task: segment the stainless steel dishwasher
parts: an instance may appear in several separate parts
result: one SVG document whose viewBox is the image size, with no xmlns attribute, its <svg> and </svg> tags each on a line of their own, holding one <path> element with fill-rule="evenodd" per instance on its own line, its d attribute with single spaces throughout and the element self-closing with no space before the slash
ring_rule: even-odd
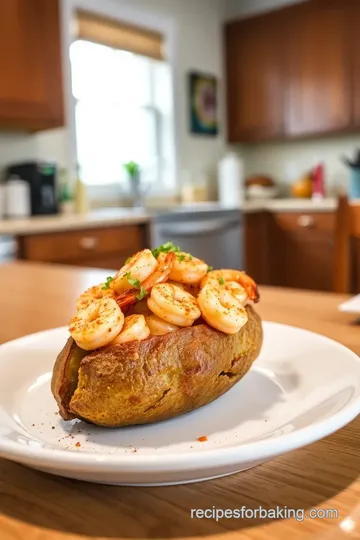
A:
<svg viewBox="0 0 360 540">
<path fill-rule="evenodd" d="M 215 268 L 226 268 L 243 269 L 243 217 L 240 209 L 191 210 L 185 208 L 167 212 L 154 216 L 151 225 L 151 248 L 156 247 L 170 240 L 184 251 L 189 252 L 202 259 Z"/>
</svg>

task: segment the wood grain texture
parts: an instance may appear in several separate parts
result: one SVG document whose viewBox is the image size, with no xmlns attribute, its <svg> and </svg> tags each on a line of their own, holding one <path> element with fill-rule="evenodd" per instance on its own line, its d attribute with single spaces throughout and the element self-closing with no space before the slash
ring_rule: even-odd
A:
<svg viewBox="0 0 360 540">
<path fill-rule="evenodd" d="M 276 12 L 241 21 L 236 21 L 227 25 L 225 31 L 226 55 L 228 138 L 230 142 L 252 141 L 277 137 L 283 134 L 283 119 L 284 81 L 282 32 L 282 13 Z"/>
<path fill-rule="evenodd" d="M 128 226 L 97 228 L 82 230 L 37 234 L 18 237 L 19 253 L 19 259 L 41 262 L 59 262 L 66 264 L 107 268 L 120 268 L 128 256 L 143 249 L 144 235 L 143 226 L 130 225 Z"/>
<path fill-rule="evenodd" d="M 0 87 L 0 126 L 34 131 L 64 125 L 63 89 L 60 44 L 60 9 L 58 0 L 2 0 L 0 4 L 0 63 L 1 82 Z"/>
<path fill-rule="evenodd" d="M 53 477 L 6 461 L 0 461 L 0 540 L 83 540 L 165 538 L 183 539 L 202 538 L 257 540 L 319 539 L 326 540 L 356 539 L 360 537 L 360 417 L 350 424 L 333 435 L 319 442 L 289 453 L 251 470 L 228 477 L 202 483 L 160 488 L 135 488 L 103 486 Z M 73 311 L 74 298 L 86 287 L 103 279 L 108 272 L 80 269 L 54 265 L 49 266 L 31 263 L 16 263 L 0 267 L 0 294 L 3 317 L 0 329 L 0 340 L 4 341 L 31 332 L 66 324 Z M 262 300 L 257 308 L 263 318 L 310 329 L 336 339 L 360 354 L 359 328 L 353 324 L 353 317 L 337 310 L 337 305 L 348 297 L 341 295 L 261 287 Z M 308 510 L 314 507 L 325 509 L 337 508 L 340 519 L 322 519 L 298 521 L 294 519 L 224 519 L 218 522 L 208 519 L 190 519 L 190 508 L 241 508 L 244 504 L 249 508 L 275 508 L 276 506 Z"/>
<path fill-rule="evenodd" d="M 286 133 L 292 136 L 341 130 L 350 126 L 352 122 L 351 91 L 351 51 L 349 38 L 350 28 L 350 13 L 342 0 L 314 0 L 293 6 L 288 10 L 289 22 L 285 32 L 286 50 L 287 96 Z"/>
</svg>

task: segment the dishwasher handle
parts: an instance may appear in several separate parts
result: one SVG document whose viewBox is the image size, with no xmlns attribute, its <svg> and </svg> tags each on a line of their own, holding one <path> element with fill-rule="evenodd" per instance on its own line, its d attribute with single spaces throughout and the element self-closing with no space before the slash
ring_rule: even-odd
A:
<svg viewBox="0 0 360 540">
<path fill-rule="evenodd" d="M 166 234 L 174 238 L 182 236 L 193 236 L 206 235 L 214 233 L 222 232 L 234 227 L 239 227 L 241 223 L 239 220 L 217 219 L 211 220 L 194 222 L 178 223 L 172 226 L 166 226 Z M 165 226 L 164 231 L 165 233 Z"/>
</svg>

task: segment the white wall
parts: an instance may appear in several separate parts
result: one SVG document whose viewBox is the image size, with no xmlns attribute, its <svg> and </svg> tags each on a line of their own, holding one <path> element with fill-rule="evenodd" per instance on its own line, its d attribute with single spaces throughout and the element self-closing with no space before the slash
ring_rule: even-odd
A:
<svg viewBox="0 0 360 540">
<path fill-rule="evenodd" d="M 353 157 L 355 149 L 360 149 L 360 134 L 348 136 L 336 137 L 297 142 L 277 143 L 254 145 L 249 145 L 236 148 L 244 160 L 245 174 L 266 174 L 272 176 L 282 188 L 282 195 L 290 195 L 290 185 L 313 167 L 317 162 L 323 162 L 325 166 L 327 195 L 335 195 L 347 184 L 348 176 L 348 170 L 341 160 L 341 156 Z"/>
<path fill-rule="evenodd" d="M 25 157 L 42 158 L 56 158 L 61 164 L 68 163 L 73 167 L 75 160 L 74 149 L 74 122 L 72 106 L 69 91 L 69 62 L 67 53 L 71 38 L 70 16 L 74 7 L 81 7 L 162 31 L 168 37 L 168 52 L 174 76 L 175 118 L 175 136 L 177 163 L 177 171 L 181 177 L 181 171 L 201 169 L 214 174 L 218 160 L 222 155 L 225 147 L 224 134 L 222 95 L 220 101 L 221 134 L 214 138 L 200 137 L 189 135 L 188 128 L 187 89 L 186 74 L 191 68 L 211 73 L 219 77 L 219 85 L 221 91 L 223 70 L 222 55 L 222 31 L 221 24 L 223 4 L 220 0 L 62 0 L 64 59 L 68 130 L 61 130 L 33 135 L 0 134 L 0 168 L 8 161 Z"/>
</svg>

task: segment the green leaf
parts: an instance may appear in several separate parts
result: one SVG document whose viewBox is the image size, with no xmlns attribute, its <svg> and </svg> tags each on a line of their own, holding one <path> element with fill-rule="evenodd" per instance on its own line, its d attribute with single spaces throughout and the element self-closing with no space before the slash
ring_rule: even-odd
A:
<svg viewBox="0 0 360 540">
<path fill-rule="evenodd" d="M 123 165 L 129 176 L 133 178 L 137 173 L 139 170 L 139 166 L 136 162 L 132 161 L 129 161 Z"/>
<path fill-rule="evenodd" d="M 152 248 L 152 252 L 153 256 L 157 259 L 160 253 L 165 253 L 174 252 L 178 253 L 182 251 L 181 250 L 180 247 L 175 245 L 171 242 L 167 242 L 153 249 Z"/>
<path fill-rule="evenodd" d="M 184 261 L 185 259 L 185 254 L 180 254 L 179 256 L 178 254 L 178 259 L 180 263 Z"/>
<path fill-rule="evenodd" d="M 136 296 L 137 300 L 141 300 L 148 294 L 146 289 L 142 286 L 140 286 L 140 291 L 138 295 Z"/>
<path fill-rule="evenodd" d="M 107 277 L 105 282 L 102 288 L 102 290 L 105 290 L 110 288 L 110 284 L 113 279 L 114 278 L 110 276 L 108 277 Z"/>
<path fill-rule="evenodd" d="M 125 275 L 129 284 L 136 288 L 140 288 L 140 281 L 137 279 L 132 279 L 129 271 Z"/>
<path fill-rule="evenodd" d="M 225 281 L 223 277 L 220 277 L 219 280 L 218 279 L 220 285 L 224 285 L 225 283 Z"/>
<path fill-rule="evenodd" d="M 208 266 L 207 271 L 208 274 L 209 272 L 214 270 L 214 267 L 212 266 Z"/>
</svg>

